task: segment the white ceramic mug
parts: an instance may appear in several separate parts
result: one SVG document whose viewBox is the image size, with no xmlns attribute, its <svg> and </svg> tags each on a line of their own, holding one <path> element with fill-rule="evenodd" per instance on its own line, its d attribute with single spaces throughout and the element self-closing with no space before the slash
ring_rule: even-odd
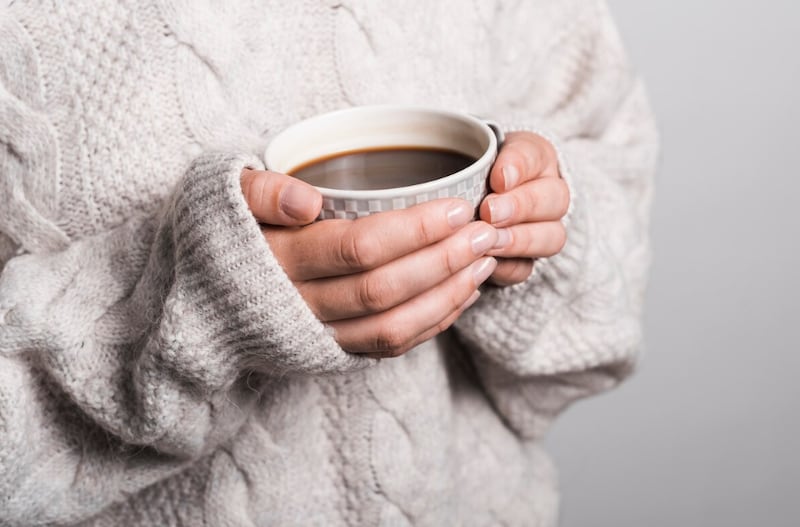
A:
<svg viewBox="0 0 800 527">
<path fill-rule="evenodd" d="M 437 198 L 458 197 L 470 201 L 476 209 L 487 192 L 488 175 L 503 139 L 502 134 L 494 123 L 465 114 L 434 109 L 398 106 L 361 106 L 319 115 L 300 122 L 283 131 L 272 140 L 265 153 L 265 161 L 268 169 L 283 173 L 289 173 L 314 161 L 354 152 L 386 148 L 431 148 L 457 152 L 476 159 L 471 165 L 453 174 L 415 185 L 376 190 L 354 190 L 317 187 L 323 197 L 323 204 L 319 219 L 338 218 L 353 219 L 378 212 L 405 208 Z"/>
</svg>

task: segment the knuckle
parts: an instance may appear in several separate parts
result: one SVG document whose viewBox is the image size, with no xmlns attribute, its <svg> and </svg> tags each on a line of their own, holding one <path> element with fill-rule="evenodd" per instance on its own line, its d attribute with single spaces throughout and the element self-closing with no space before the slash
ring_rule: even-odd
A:
<svg viewBox="0 0 800 527">
<path fill-rule="evenodd" d="M 539 134 L 534 134 L 536 148 L 544 159 L 551 159 L 555 157 L 556 153 L 554 145 L 545 137 Z"/>
<path fill-rule="evenodd" d="M 535 147 L 528 149 L 528 156 L 530 167 L 532 171 L 541 171 L 541 170 L 545 164 L 546 156 L 545 152 L 540 148 Z"/>
<path fill-rule="evenodd" d="M 559 228 L 557 238 L 557 253 L 559 253 L 563 250 L 567 243 L 568 239 L 566 229 L 563 225 L 559 224 Z"/>
<path fill-rule="evenodd" d="M 513 282 L 517 283 L 522 282 L 528 279 L 531 274 L 533 266 L 533 259 L 523 259 L 518 262 L 514 269 L 512 274 L 512 278 Z"/>
<path fill-rule="evenodd" d="M 458 272 L 462 266 L 459 263 L 459 257 L 462 252 L 465 254 L 470 254 L 471 250 L 468 242 L 464 244 L 464 250 L 450 250 L 446 248 L 440 252 L 439 258 L 440 260 L 440 267 L 445 270 L 448 276 L 451 276 Z"/>
<path fill-rule="evenodd" d="M 566 244 L 567 238 L 565 226 L 559 222 L 554 225 L 546 253 L 546 256 L 553 256 L 561 252 Z"/>
<path fill-rule="evenodd" d="M 512 285 L 521 283 L 528 279 L 531 274 L 533 260 L 520 260 L 514 263 L 512 268 L 510 269 L 506 278 L 506 284 Z"/>
<path fill-rule="evenodd" d="M 524 200 L 521 196 L 515 197 L 517 210 L 521 212 L 524 217 L 530 216 L 538 212 L 542 202 L 541 192 L 538 185 L 534 184 L 532 185 L 526 186 L 526 192 L 524 195 Z"/>
<path fill-rule="evenodd" d="M 417 223 L 417 227 L 414 232 L 415 236 L 415 241 L 419 247 L 427 246 L 435 241 L 435 233 L 424 217 L 420 217 Z"/>
<path fill-rule="evenodd" d="M 392 294 L 392 288 L 389 282 L 381 279 L 373 275 L 366 275 L 360 282 L 358 288 L 358 300 L 362 307 L 371 312 L 379 312 L 387 309 L 390 305 Z"/>
<path fill-rule="evenodd" d="M 541 143 L 541 151 L 543 155 L 546 159 L 551 161 L 555 161 L 557 157 L 557 153 L 554 146 L 550 141 L 545 138 L 540 136 L 541 138 L 540 145 Z"/>
<path fill-rule="evenodd" d="M 498 279 L 503 285 L 514 285 L 525 281 L 530 275 L 532 270 L 533 260 L 526 258 L 521 258 L 504 262 L 505 265 L 499 270 Z"/>
<path fill-rule="evenodd" d="M 348 268 L 355 269 L 366 269 L 374 266 L 378 258 L 378 248 L 371 237 L 361 235 L 355 230 L 349 230 L 351 231 L 340 239 L 339 250 L 339 256 L 342 261 Z"/>
<path fill-rule="evenodd" d="M 518 166 L 523 171 L 522 175 L 524 180 L 526 175 L 530 176 L 536 172 L 538 166 L 537 149 L 528 141 L 522 141 L 513 144 L 513 148 L 508 151 L 509 158 L 514 160 L 514 164 Z"/>
<path fill-rule="evenodd" d="M 447 318 L 449 319 L 443 320 L 436 325 L 436 333 L 443 333 L 449 329 L 453 324 L 456 321 L 455 318 Z"/>
<path fill-rule="evenodd" d="M 379 330 L 375 338 L 375 347 L 377 352 L 384 353 L 392 357 L 402 355 L 408 348 L 409 340 L 404 331 L 399 327 L 395 325 L 386 325 Z"/>
<path fill-rule="evenodd" d="M 532 229 L 528 229 L 515 232 L 515 241 L 519 244 L 520 250 L 514 255 L 519 256 L 527 257 L 538 256 L 545 256 L 541 252 L 541 246 L 546 235 L 546 233 L 539 235 L 540 230 L 537 227 L 536 230 Z"/>
<path fill-rule="evenodd" d="M 535 140 L 527 139 L 518 143 L 518 153 L 522 161 L 527 172 L 532 175 L 538 172 L 542 165 L 542 152 Z"/>
<path fill-rule="evenodd" d="M 456 319 L 452 317 L 448 317 L 448 318 L 442 321 L 436 326 L 436 330 L 437 334 L 442 333 L 448 330 L 452 326 Z"/>
<path fill-rule="evenodd" d="M 527 142 L 520 141 L 511 144 L 509 147 L 502 152 L 505 156 L 505 161 L 510 162 L 521 169 L 526 169 L 529 161 L 530 151 L 531 149 Z"/>
<path fill-rule="evenodd" d="M 458 311 L 467 299 L 469 295 L 460 300 L 458 295 L 452 295 L 449 299 L 448 304 L 449 312 L 453 313 Z M 470 277 L 470 282 L 465 286 L 470 290 L 474 289 L 472 281 Z"/>
</svg>

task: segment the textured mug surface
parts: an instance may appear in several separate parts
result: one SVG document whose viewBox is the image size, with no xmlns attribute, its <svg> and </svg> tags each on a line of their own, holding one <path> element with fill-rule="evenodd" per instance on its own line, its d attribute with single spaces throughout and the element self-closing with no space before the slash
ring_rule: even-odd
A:
<svg viewBox="0 0 800 527">
<path fill-rule="evenodd" d="M 469 115 L 435 109 L 398 106 L 362 106 L 332 112 L 313 117 L 291 126 L 275 137 L 266 150 L 265 163 L 270 170 L 287 173 L 316 160 L 367 149 L 414 147 L 436 148 L 458 152 L 476 159 L 471 165 L 453 174 L 419 184 L 376 190 L 354 190 L 317 187 L 323 197 L 323 204 L 319 219 L 342 218 L 352 219 L 383 211 L 401 209 L 438 198 L 458 197 L 470 201 L 476 210 L 486 193 L 488 176 L 502 138 L 498 128 L 491 123 Z"/>
</svg>

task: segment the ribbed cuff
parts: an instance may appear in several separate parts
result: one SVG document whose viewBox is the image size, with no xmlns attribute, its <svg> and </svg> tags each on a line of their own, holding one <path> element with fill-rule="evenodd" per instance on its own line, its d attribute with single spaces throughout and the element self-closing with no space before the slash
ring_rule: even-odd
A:
<svg viewBox="0 0 800 527">
<path fill-rule="evenodd" d="M 264 169 L 261 161 L 251 155 L 209 154 L 198 158 L 189 169 L 173 206 L 176 279 L 179 294 L 189 294 L 195 300 L 186 308 L 204 312 L 203 320 L 209 321 L 208 338 L 219 344 L 216 348 L 229 350 L 231 354 L 219 368 L 223 371 L 251 369 L 282 375 L 294 373 L 307 374 L 347 371 L 369 365 L 372 361 L 343 351 L 326 328 L 313 314 L 273 255 L 245 201 L 240 186 L 241 171 L 245 168 Z"/>
</svg>

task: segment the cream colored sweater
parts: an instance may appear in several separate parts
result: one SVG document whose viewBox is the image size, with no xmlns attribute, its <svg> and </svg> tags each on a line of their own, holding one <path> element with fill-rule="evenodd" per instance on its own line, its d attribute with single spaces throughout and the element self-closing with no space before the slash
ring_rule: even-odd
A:
<svg viewBox="0 0 800 527">
<path fill-rule="evenodd" d="M 604 3 L 598 0 L 379 2 L 370 0 L 274 1 L 148 0 L 48 2 L 6 0 L 0 12 L 0 526 L 65 525 L 120 526 L 409 525 L 432 526 L 550 526 L 556 524 L 557 500 L 554 470 L 538 443 L 553 418 L 573 400 L 610 388 L 628 373 L 641 342 L 640 319 L 649 251 L 647 227 L 657 140 L 642 86 L 630 69 Z M 537 262 L 534 275 L 522 286 L 487 290 L 450 331 L 399 358 L 370 363 L 344 352 L 314 317 L 275 260 L 241 196 L 238 179 L 243 166 L 262 168 L 261 154 L 274 133 L 301 119 L 336 108 L 373 103 L 422 104 L 489 116 L 513 126 L 548 131 L 560 147 L 563 171 L 575 194 L 566 247 L 559 256 Z M 251 373 L 253 363 L 268 374 Z"/>
</svg>

